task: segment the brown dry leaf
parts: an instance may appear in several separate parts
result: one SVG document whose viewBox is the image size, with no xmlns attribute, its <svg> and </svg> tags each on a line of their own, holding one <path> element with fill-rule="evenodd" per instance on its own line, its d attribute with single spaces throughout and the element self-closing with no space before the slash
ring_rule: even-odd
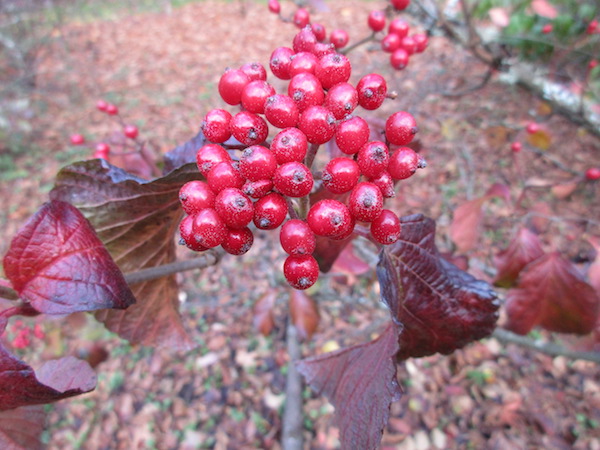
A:
<svg viewBox="0 0 600 450">
<path fill-rule="evenodd" d="M 300 340 L 304 340 L 310 338 L 316 330 L 320 319 L 318 309 L 316 302 L 303 291 L 293 290 L 292 289 L 290 297 L 290 313 L 293 324 L 297 329 Z"/>
<path fill-rule="evenodd" d="M 277 297 L 277 293 L 275 290 L 264 295 L 259 299 L 256 302 L 253 309 L 253 321 L 255 329 L 264 336 L 268 336 L 274 328 L 274 321 L 273 308 Z"/>
<path fill-rule="evenodd" d="M 537 132 L 533 133 L 527 135 L 527 142 L 531 145 L 542 150 L 547 150 L 550 146 L 552 142 L 552 138 L 548 132 L 544 130 L 538 130 Z"/>
<path fill-rule="evenodd" d="M 507 127 L 498 125 L 500 126 L 495 126 L 489 127 L 484 131 L 484 135 L 486 139 L 487 144 L 492 148 L 499 148 L 503 146 L 507 143 L 510 131 Z"/>
<path fill-rule="evenodd" d="M 569 182 L 567 183 L 563 183 L 555 185 L 551 189 L 552 194 L 559 200 L 563 200 L 569 197 L 578 187 L 578 183 L 574 182 Z"/>
</svg>

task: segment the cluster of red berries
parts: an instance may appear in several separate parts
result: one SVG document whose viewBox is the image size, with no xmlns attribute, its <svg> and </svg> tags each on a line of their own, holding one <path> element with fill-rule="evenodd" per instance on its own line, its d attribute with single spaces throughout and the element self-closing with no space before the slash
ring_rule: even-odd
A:
<svg viewBox="0 0 600 450">
<path fill-rule="evenodd" d="M 119 116 L 119 110 L 117 106 L 111 103 L 109 103 L 103 100 L 99 100 L 96 104 L 96 109 L 110 116 Z M 108 160 L 110 150 L 110 146 L 105 141 L 96 143 L 92 157 L 94 159 L 98 158 Z M 136 140 L 139 134 L 138 128 L 134 125 L 126 124 L 122 124 L 123 128 L 123 133 L 128 139 Z M 75 146 L 84 145 L 86 142 L 85 137 L 79 133 L 70 135 L 70 143 Z"/>
<path fill-rule="evenodd" d="M 22 320 L 17 320 L 14 324 L 14 337 L 11 342 L 13 347 L 17 349 L 23 349 L 29 347 L 31 344 L 31 336 L 41 340 L 45 338 L 45 334 L 41 324 L 36 323 L 33 328 L 27 327 Z"/>
<path fill-rule="evenodd" d="M 389 116 L 385 125 L 385 141 L 369 140 L 371 132 L 368 123 L 354 112 L 358 105 L 367 110 L 378 109 L 387 97 L 387 83 L 381 75 L 373 73 L 362 77 L 355 87 L 350 83 L 351 65 L 347 57 L 333 50 L 322 52 L 311 26 L 307 24 L 294 38 L 292 48 L 280 47 L 274 50 L 270 59 L 270 69 L 277 78 L 289 81 L 286 94 L 278 94 L 267 80 L 266 70 L 260 63 L 247 63 L 237 69 L 229 69 L 220 77 L 218 92 L 227 104 L 241 107 L 239 112 L 233 114 L 223 109 L 213 109 L 206 114 L 201 125 L 204 135 L 209 142 L 197 150 L 196 159 L 198 169 L 205 179 L 188 182 L 180 189 L 180 200 L 186 215 L 180 225 L 181 243 L 193 250 L 200 251 L 221 245 L 224 250 L 235 255 L 245 254 L 254 242 L 250 222 L 258 229 L 269 230 L 280 227 L 280 243 L 288 255 L 282 270 L 288 283 L 296 289 L 306 289 L 316 282 L 319 272 L 317 261 L 312 255 L 316 246 L 316 235 L 335 240 L 347 239 L 354 231 L 356 222 L 369 223 L 372 240 L 384 245 L 396 242 L 400 234 L 400 222 L 397 214 L 383 207 L 385 199 L 394 196 L 394 181 L 409 178 L 418 168 L 425 167 L 425 161 L 407 145 L 418 131 L 416 121 L 410 113 L 401 110 Z M 317 148 L 332 139 L 344 156 L 331 159 L 320 171 L 312 170 Z M 343 199 L 325 198 L 308 207 L 309 197 L 315 184 L 315 177 L 332 196 L 343 195 Z M 226 148 L 231 136 L 244 145 L 241 153 L 230 153 Z M 269 124 L 280 129 L 268 144 Z"/>
</svg>

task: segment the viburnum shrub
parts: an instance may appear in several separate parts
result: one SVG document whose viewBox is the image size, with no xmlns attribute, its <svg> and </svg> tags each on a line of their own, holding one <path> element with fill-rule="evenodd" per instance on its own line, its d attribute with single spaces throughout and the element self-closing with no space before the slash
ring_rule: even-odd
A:
<svg viewBox="0 0 600 450">
<path fill-rule="evenodd" d="M 290 287 L 290 321 L 301 328 L 303 310 L 318 318 L 317 307 L 309 294 L 319 288 L 319 276 L 329 271 L 337 258 L 359 238 L 371 243 L 380 253 L 376 269 L 382 299 L 390 314 L 389 324 L 372 341 L 291 363 L 317 392 L 325 394 L 333 405 L 342 448 L 373 449 L 379 445 L 391 404 L 401 396 L 396 368 L 399 361 L 438 353 L 449 354 L 475 340 L 489 336 L 496 326 L 500 302 L 493 288 L 444 259 L 435 245 L 436 222 L 420 214 L 401 217 L 392 201 L 397 184 L 411 182 L 410 178 L 427 164 L 412 141 L 418 132 L 417 120 L 388 89 L 385 77 L 378 73 L 357 73 L 355 86 L 350 80 L 354 70 L 347 51 L 358 44 L 379 39 L 384 52 L 392 50 L 392 67 L 401 68 L 409 56 L 426 48 L 426 35 L 413 34 L 398 13 L 408 7 L 409 0 L 391 1 L 364 19 L 374 33 L 349 47 L 349 34 L 342 29 L 327 33 L 324 25 L 312 23 L 308 8 L 286 9 L 275 0 L 268 1 L 268 9 L 299 28 L 293 40 L 267 54 L 269 70 L 256 60 L 223 71 L 217 88 L 224 105 L 201 114 L 199 134 L 166 154 L 160 172 L 138 128 L 124 120 L 118 106 L 100 99 L 96 113 L 113 118 L 120 128 L 110 138 L 91 143 L 90 158 L 61 169 L 47 201 L 14 237 L 2 262 L 7 280 L 0 280 L 0 296 L 15 303 L 0 312 L 0 335 L 13 334 L 13 349 L 30 344 L 30 329 L 11 319 L 17 316 L 63 315 L 88 310 L 108 329 L 133 343 L 184 351 L 195 347 L 178 311 L 176 272 L 215 265 L 227 253 L 238 259 L 251 250 L 260 229 L 274 232 L 286 258 L 279 270 Z M 49 361 L 36 370 L 13 355 L 3 341 L 0 345 L 0 447 L 37 448 L 44 418 L 40 405 L 93 390 L 96 384 L 96 374 L 86 362 L 70 357 Z M 545 268 L 560 265 L 553 256 L 543 259 L 535 249 L 530 259 L 543 267 L 528 278 L 526 288 L 534 284 Z M 598 318 L 598 307 L 591 303 L 576 313 L 587 315 L 584 327 L 568 327 L 571 332 L 589 331 L 589 323 Z M 271 316 L 273 301 L 263 295 L 251 313 Z M 176 262 L 176 241 L 200 256 Z M 380 120 L 372 120 L 384 102 L 393 102 L 395 112 Z M 257 320 L 257 327 L 263 335 L 272 332 L 272 320 Z M 71 145 L 86 145 L 83 134 L 70 137 Z M 269 80 L 269 71 L 283 87 L 280 93 Z M 517 300 L 515 309 L 529 319 L 530 315 Z M 527 321 L 518 331 L 547 321 Z M 315 331 L 313 327 L 303 326 L 306 338 Z M 379 37 L 389 19 L 388 35 Z M 524 258 L 504 256 L 510 263 Z M 586 175 L 590 181 L 598 177 L 593 171 Z M 12 423 L 28 423 L 16 430 Z"/>
</svg>

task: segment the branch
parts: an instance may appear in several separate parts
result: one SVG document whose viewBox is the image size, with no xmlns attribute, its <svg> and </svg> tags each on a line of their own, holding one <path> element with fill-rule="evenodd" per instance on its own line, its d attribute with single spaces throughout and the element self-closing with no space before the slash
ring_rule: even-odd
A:
<svg viewBox="0 0 600 450">
<path fill-rule="evenodd" d="M 303 423 L 302 398 L 303 380 L 294 363 L 301 359 L 301 351 L 297 335 L 297 331 L 291 321 L 288 321 L 287 330 L 287 349 L 290 360 L 288 364 L 288 369 L 286 381 L 285 403 L 283 416 L 282 447 L 285 450 L 303 450 Z"/>
<path fill-rule="evenodd" d="M 569 349 L 557 344 L 540 340 L 534 340 L 525 336 L 521 336 L 501 328 L 496 328 L 493 333 L 492 336 L 499 340 L 500 342 L 516 344 L 527 348 L 535 350 L 550 356 L 564 356 L 569 358 L 590 361 L 600 364 L 600 352 L 586 351 L 578 351 Z"/>
</svg>

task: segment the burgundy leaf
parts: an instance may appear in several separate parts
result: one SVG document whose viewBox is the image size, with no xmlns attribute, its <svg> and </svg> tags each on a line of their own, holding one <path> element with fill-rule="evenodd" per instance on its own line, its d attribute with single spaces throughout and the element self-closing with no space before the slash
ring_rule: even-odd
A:
<svg viewBox="0 0 600 450">
<path fill-rule="evenodd" d="M 401 360 L 430 355 L 437 352 L 447 354 L 471 342 L 489 335 L 495 327 L 498 316 L 499 301 L 491 286 L 463 271 L 441 257 L 435 245 L 435 221 L 419 214 L 401 218 L 402 229 L 399 241 L 389 246 L 381 252 L 377 270 L 383 300 L 389 308 L 393 319 L 404 327 L 399 339 L 400 350 L 397 357 Z"/>
<path fill-rule="evenodd" d="M 60 201 L 53 201 L 43 205 L 39 210 L 14 237 L 3 262 L 6 275 L 21 298 L 30 303 L 36 310 L 48 314 L 67 314 L 80 311 L 89 311 L 107 308 L 123 309 L 134 303 L 135 299 L 119 269 L 85 217 L 73 205 Z"/>
<path fill-rule="evenodd" d="M 345 247 L 336 260 L 333 266 L 335 270 L 341 272 L 353 275 L 363 275 L 371 270 L 371 266 L 366 262 L 355 254 L 353 246 L 351 245 Z"/>
<path fill-rule="evenodd" d="M 175 260 L 175 238 L 182 213 L 178 197 L 180 187 L 186 182 L 200 177 L 195 164 L 187 164 L 163 177 L 150 181 L 138 178 L 102 160 L 92 160 L 74 164 L 63 169 L 59 172 L 55 186 L 50 194 L 51 198 L 66 200 L 76 205 L 93 224 L 100 238 L 123 272 L 131 272 L 170 263 Z M 124 311 L 104 310 L 95 314 L 109 329 L 132 342 L 147 345 L 169 347 L 184 350 L 191 348 L 193 344 L 183 326 L 179 312 L 178 289 L 175 276 L 168 276 L 130 286 L 139 302 Z"/>
<path fill-rule="evenodd" d="M 43 445 L 40 438 L 45 425 L 46 415 L 44 411 L 44 407 L 39 405 L 21 407 L 4 411 L 0 411 L 0 448 L 7 450 L 15 450 L 19 449 L 33 450 L 42 449 Z"/>
<path fill-rule="evenodd" d="M 391 402 L 400 399 L 401 391 L 397 381 L 396 363 L 394 356 L 398 351 L 398 327 L 392 322 L 380 337 L 368 343 L 358 345 L 322 355 L 302 360 L 297 363 L 297 368 L 314 390 L 325 395 L 335 407 L 334 423 L 340 427 L 341 448 L 354 449 L 376 449 L 380 442 L 383 430 L 388 420 Z"/>
<path fill-rule="evenodd" d="M 506 287 L 511 287 L 516 281 L 521 270 L 528 264 L 544 254 L 540 241 L 537 235 L 533 233 L 526 228 L 521 228 L 515 237 L 506 249 L 502 251 L 494 258 L 494 262 L 497 268 L 497 273 L 493 283 L 497 286 Z"/>
<path fill-rule="evenodd" d="M 0 345 L 0 391 L 0 411 L 16 408 L 23 406 L 48 403 L 94 390 L 96 383 L 96 374 L 86 362 L 72 357 L 67 357 L 47 362 L 38 370 L 37 375 L 32 368 L 9 353 L 4 347 Z"/>
<path fill-rule="evenodd" d="M 290 313 L 292 321 L 297 330 L 299 339 L 304 340 L 310 338 L 314 333 L 319 323 L 320 318 L 316 302 L 303 291 L 292 289 L 290 295 Z"/>
<path fill-rule="evenodd" d="M 584 281 L 583 277 L 570 262 L 561 257 L 559 253 L 555 252 L 543 256 L 530 263 L 522 270 L 517 286 L 509 291 L 507 295 L 506 310 L 508 318 L 507 329 L 519 334 L 526 334 L 534 327 L 538 325 L 550 331 L 579 334 L 586 334 L 592 331 L 600 313 L 600 297 L 593 287 Z"/>
</svg>

